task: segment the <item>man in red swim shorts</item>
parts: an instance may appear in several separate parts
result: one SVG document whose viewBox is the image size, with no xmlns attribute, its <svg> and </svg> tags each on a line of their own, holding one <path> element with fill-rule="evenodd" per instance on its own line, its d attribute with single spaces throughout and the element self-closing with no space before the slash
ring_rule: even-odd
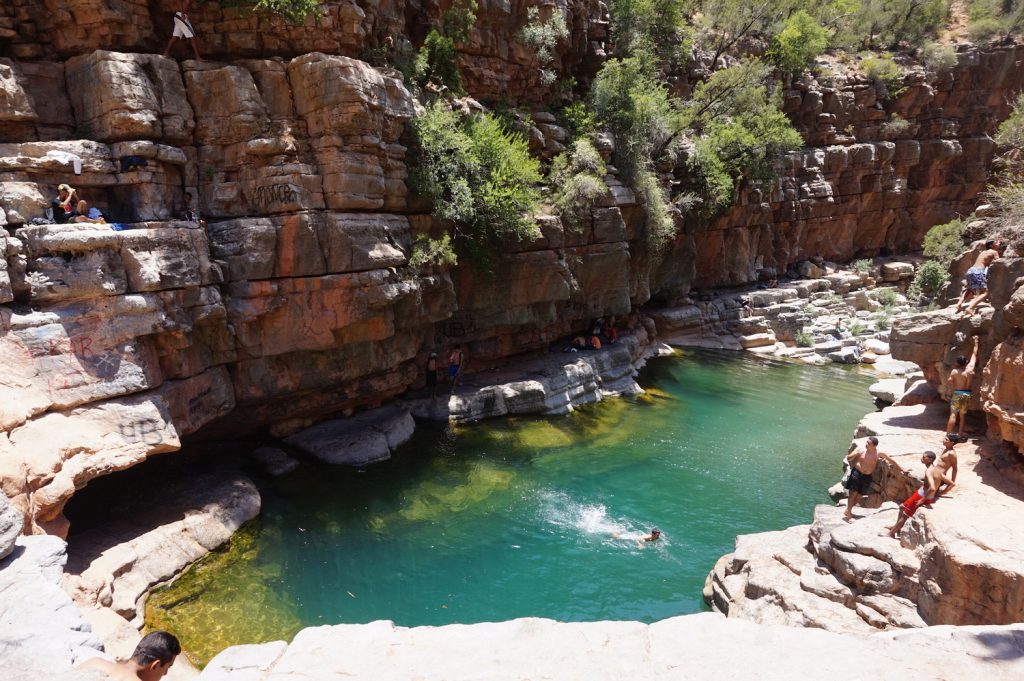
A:
<svg viewBox="0 0 1024 681">
<path fill-rule="evenodd" d="M 901 504 L 898 519 L 895 525 L 889 528 L 889 537 L 896 538 L 909 518 L 911 518 L 922 505 L 931 505 L 940 494 L 949 492 L 956 485 L 953 481 L 943 475 L 943 471 L 940 467 L 935 465 L 937 457 L 933 451 L 927 451 L 922 455 L 921 460 L 927 467 L 925 473 L 923 486 Z"/>
</svg>

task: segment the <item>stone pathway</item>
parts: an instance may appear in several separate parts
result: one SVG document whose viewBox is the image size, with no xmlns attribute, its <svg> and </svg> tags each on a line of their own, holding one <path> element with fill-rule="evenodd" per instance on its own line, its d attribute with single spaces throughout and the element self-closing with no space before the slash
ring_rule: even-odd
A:
<svg viewBox="0 0 1024 681">
<path fill-rule="evenodd" d="M 999 446 L 979 440 L 958 445 L 958 486 L 951 497 L 942 499 L 931 509 L 924 509 L 906 524 L 899 542 L 885 535 L 898 516 L 897 504 L 919 487 L 924 469 L 919 457 L 926 450 L 940 451 L 948 408 L 943 402 L 891 408 L 868 415 L 859 426 L 855 437 L 878 436 L 880 447 L 910 473 L 905 476 L 883 462 L 875 479 L 881 491 L 867 500 L 874 508 L 857 508 L 857 521 L 844 523 L 841 507 L 817 506 L 812 524 L 780 531 L 738 537 L 735 552 L 721 559 L 710 576 L 704 593 L 713 606 L 727 615 L 767 623 L 782 623 L 851 632 L 945 624 L 1006 623 L 1024 621 L 1024 485 L 1024 462 Z"/>
</svg>

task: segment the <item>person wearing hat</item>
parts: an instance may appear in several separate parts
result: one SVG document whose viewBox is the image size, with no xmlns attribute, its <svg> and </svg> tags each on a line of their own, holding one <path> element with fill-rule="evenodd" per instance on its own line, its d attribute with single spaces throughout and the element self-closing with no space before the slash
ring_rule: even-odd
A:
<svg viewBox="0 0 1024 681">
<path fill-rule="evenodd" d="M 436 397 L 437 383 L 437 352 L 430 352 L 426 364 L 426 381 L 425 386 L 431 390 L 431 397 Z"/>
<path fill-rule="evenodd" d="M 69 221 L 75 216 L 75 207 L 79 200 L 76 189 L 65 183 L 58 186 L 58 197 L 51 202 L 54 214 L 53 218 L 55 223 L 61 224 Z"/>
</svg>

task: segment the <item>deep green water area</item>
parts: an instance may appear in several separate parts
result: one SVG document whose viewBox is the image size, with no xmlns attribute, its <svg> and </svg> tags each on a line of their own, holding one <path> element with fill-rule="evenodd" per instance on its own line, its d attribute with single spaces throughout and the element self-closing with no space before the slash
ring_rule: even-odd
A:
<svg viewBox="0 0 1024 681">
<path fill-rule="evenodd" d="M 304 626 L 388 619 L 405 626 L 471 623 L 535 616 L 567 621 L 618 620 L 652 621 L 705 609 L 700 591 L 717 558 L 732 550 L 735 536 L 809 522 L 814 504 L 827 502 L 826 489 L 840 477 L 842 459 L 859 418 L 874 408 L 866 389 L 874 377 L 842 366 L 811 367 L 763 360 L 745 355 L 696 351 L 651 362 L 639 380 L 650 393 L 639 398 L 607 400 L 562 417 L 497 420 L 453 428 L 423 426 L 388 464 L 361 472 L 307 463 L 278 481 L 262 480 L 263 514 L 234 537 L 228 549 L 211 555 L 147 602 L 147 624 L 172 630 L 200 664 L 228 645 L 289 638 Z M 635 540 L 657 525 L 664 539 L 639 549 Z"/>
</svg>

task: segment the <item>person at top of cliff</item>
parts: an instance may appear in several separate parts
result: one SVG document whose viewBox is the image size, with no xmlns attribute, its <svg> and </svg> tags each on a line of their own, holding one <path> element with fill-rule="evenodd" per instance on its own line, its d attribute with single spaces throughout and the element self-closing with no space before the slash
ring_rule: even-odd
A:
<svg viewBox="0 0 1024 681">
<path fill-rule="evenodd" d="M 451 390 L 454 391 L 460 374 L 464 364 L 464 354 L 460 344 L 456 344 L 449 355 L 448 360 L 449 365 L 448 372 Z"/>
<path fill-rule="evenodd" d="M 88 660 L 77 667 L 78 670 L 98 670 L 106 674 L 108 678 L 118 681 L 156 681 L 166 675 L 181 649 L 178 639 L 168 632 L 158 630 L 149 633 L 143 637 L 134 650 L 129 660 L 119 663 L 113 662 L 96 657 Z"/>
<path fill-rule="evenodd" d="M 845 457 L 851 468 L 850 475 L 842 485 L 849 491 L 846 509 L 843 516 L 845 521 L 849 522 L 854 518 L 852 510 L 863 497 L 869 495 L 874 473 L 880 459 L 883 459 L 902 473 L 905 472 L 901 466 L 887 454 L 878 451 L 878 438 L 874 436 L 869 436 L 863 448 L 857 447 Z"/>
<path fill-rule="evenodd" d="M 73 222 L 80 223 L 96 223 L 101 224 L 106 223 L 105 217 L 100 210 L 94 207 L 90 208 L 85 200 L 79 200 L 76 209 L 76 215 Z"/>
<path fill-rule="evenodd" d="M 964 288 L 956 306 L 956 312 L 970 316 L 973 312 L 988 296 L 987 278 L 991 263 L 1000 256 L 1004 246 L 1000 241 L 990 240 L 985 243 L 985 249 L 979 254 L 971 268 L 967 269 Z"/>
<path fill-rule="evenodd" d="M 979 337 L 973 336 L 973 350 L 969 361 L 964 355 L 958 356 L 956 360 L 957 366 L 950 372 L 947 382 L 952 392 L 950 402 L 950 411 L 946 431 L 951 434 L 956 430 L 956 434 L 959 438 L 963 437 L 966 417 L 972 396 L 971 389 L 974 378 L 978 355 Z M 959 417 L 959 425 L 956 424 Z"/>
<path fill-rule="evenodd" d="M 173 32 L 163 54 L 164 57 L 168 57 L 173 44 L 180 38 L 189 42 L 191 46 L 196 60 L 200 62 L 201 58 L 198 51 L 196 33 L 189 20 L 187 12 L 190 5 L 190 0 L 180 0 L 179 6 L 179 10 L 174 13 L 173 18 Z"/>
<path fill-rule="evenodd" d="M 888 536 L 896 538 L 909 518 L 913 516 L 920 507 L 924 505 L 931 506 L 937 497 L 950 491 L 955 487 L 955 483 L 944 475 L 940 467 L 936 465 L 937 458 L 935 452 L 927 451 L 922 456 L 920 461 L 926 465 L 924 481 L 921 487 L 910 497 L 903 502 L 899 508 L 899 516 L 896 523 L 888 529 Z"/>
</svg>

